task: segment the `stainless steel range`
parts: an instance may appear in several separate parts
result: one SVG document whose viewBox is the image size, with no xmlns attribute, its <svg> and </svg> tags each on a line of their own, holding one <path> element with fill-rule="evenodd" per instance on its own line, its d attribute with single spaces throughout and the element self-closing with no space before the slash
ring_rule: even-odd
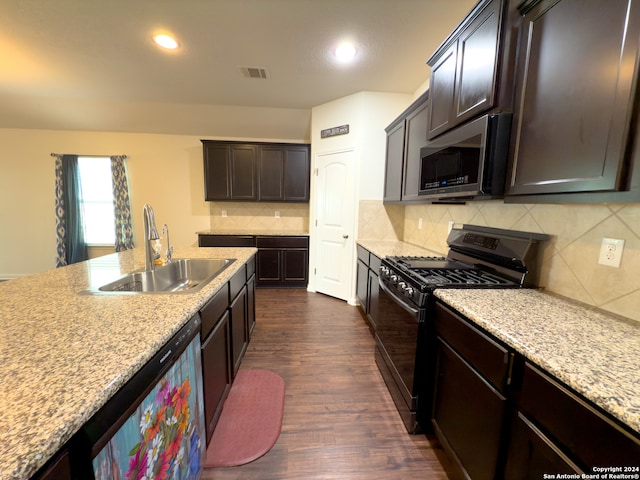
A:
<svg viewBox="0 0 640 480">
<path fill-rule="evenodd" d="M 538 246 L 540 242 L 548 239 L 547 235 L 462 224 L 453 228 L 448 237 L 449 252 L 446 257 L 387 257 L 382 260 L 379 275 L 379 301 L 376 316 L 376 362 L 409 433 L 421 433 L 419 413 L 429 409 L 432 387 L 432 371 L 429 332 L 431 328 L 430 312 L 433 300 L 432 291 L 437 288 L 519 288 L 527 286 L 537 286 L 539 277 Z"/>
</svg>

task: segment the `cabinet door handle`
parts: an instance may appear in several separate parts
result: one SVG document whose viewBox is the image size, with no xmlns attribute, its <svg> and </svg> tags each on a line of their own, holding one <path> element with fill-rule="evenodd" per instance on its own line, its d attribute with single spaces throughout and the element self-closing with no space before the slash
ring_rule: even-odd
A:
<svg viewBox="0 0 640 480">
<path fill-rule="evenodd" d="M 343 239 L 347 239 L 349 236 L 348 234 L 343 234 Z"/>
<path fill-rule="evenodd" d="M 512 381 L 514 363 L 515 355 L 512 351 L 510 354 L 509 352 L 508 364 L 507 385 L 511 385 Z"/>
</svg>

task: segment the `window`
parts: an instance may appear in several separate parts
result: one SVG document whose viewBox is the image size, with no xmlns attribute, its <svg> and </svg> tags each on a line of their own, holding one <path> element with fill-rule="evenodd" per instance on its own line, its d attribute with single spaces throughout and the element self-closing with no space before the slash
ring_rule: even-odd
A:
<svg viewBox="0 0 640 480">
<path fill-rule="evenodd" d="M 78 157 L 78 164 L 81 188 L 81 194 L 80 199 L 82 210 L 85 241 L 88 245 L 115 245 L 115 225 L 111 161 L 110 157 Z"/>
</svg>

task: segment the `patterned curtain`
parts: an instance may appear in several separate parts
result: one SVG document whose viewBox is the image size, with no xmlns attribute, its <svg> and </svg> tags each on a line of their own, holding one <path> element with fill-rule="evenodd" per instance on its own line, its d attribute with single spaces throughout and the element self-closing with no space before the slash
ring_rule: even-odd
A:
<svg viewBox="0 0 640 480">
<path fill-rule="evenodd" d="M 56 247 L 57 253 L 56 266 L 59 267 L 86 260 L 88 259 L 87 246 L 85 242 L 80 201 L 81 193 L 77 155 L 55 155 L 56 187 Z"/>
<path fill-rule="evenodd" d="M 111 156 L 111 165 L 112 173 L 116 239 L 115 246 L 115 251 L 120 252 L 134 247 L 131 214 L 131 207 L 125 162 L 126 156 Z"/>
<path fill-rule="evenodd" d="M 59 267 L 67 265 L 66 259 L 65 236 L 66 231 L 65 227 L 66 223 L 65 218 L 63 191 L 62 168 L 62 155 L 52 154 L 55 158 L 55 169 L 56 183 L 55 187 L 56 195 L 56 251 L 57 255 L 56 262 L 56 267 Z"/>
</svg>

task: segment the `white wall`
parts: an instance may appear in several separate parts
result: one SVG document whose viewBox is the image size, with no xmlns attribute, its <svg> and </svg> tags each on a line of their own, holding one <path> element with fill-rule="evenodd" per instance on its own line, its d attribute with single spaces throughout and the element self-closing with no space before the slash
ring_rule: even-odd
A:
<svg viewBox="0 0 640 480">
<path fill-rule="evenodd" d="M 386 148 L 386 133 L 384 129 L 391 122 L 410 104 L 412 96 L 408 94 L 362 92 L 313 108 L 311 126 L 312 152 L 312 169 L 315 168 L 315 157 L 319 154 L 353 148 L 356 161 L 354 168 L 356 183 L 356 195 L 354 208 L 356 212 L 354 227 L 358 224 L 358 204 L 361 199 L 382 199 L 383 192 Z M 311 176 L 310 239 L 310 273 L 316 267 L 315 242 L 313 224 L 315 217 L 314 199 L 316 194 L 314 181 L 315 177 Z M 335 127 L 349 124 L 349 134 L 321 139 L 321 130 Z M 315 291 L 314 276 L 310 275 L 309 290 Z M 355 299 L 355 281 L 353 281 L 353 295 Z M 355 238 L 352 251 L 355 252 Z"/>
<path fill-rule="evenodd" d="M 279 130 L 278 138 L 249 136 L 239 124 L 236 129 L 224 135 L 208 136 L 24 129 L 0 129 L 0 270 L 0 279 L 35 273 L 55 267 L 55 220 L 54 161 L 50 153 L 70 153 L 84 155 L 105 155 L 124 154 L 128 156 L 134 227 L 137 244 L 140 237 L 142 204 L 149 203 L 154 207 L 157 222 L 169 224 L 172 243 L 177 246 L 196 245 L 196 231 L 209 229 L 211 224 L 211 205 L 204 200 L 201 138 L 215 139 L 308 142 L 309 138 L 286 136 L 287 130 Z M 356 153 L 357 199 L 381 199 L 383 190 L 386 134 L 383 129 L 411 103 L 412 95 L 362 92 L 315 108 L 312 113 L 312 157 L 317 153 L 353 147 Z M 350 135 L 320 139 L 320 130 L 344 124 L 350 124 Z M 314 218 L 311 210 L 310 221 Z M 312 176 L 311 187 L 314 194 Z"/>
<path fill-rule="evenodd" d="M 408 94 L 365 92 L 356 94 L 313 108 L 311 129 L 312 147 L 312 158 L 317 154 L 335 151 L 347 148 L 354 148 L 358 162 L 356 169 L 356 177 L 358 181 L 358 199 L 382 199 L 384 184 L 386 141 L 385 128 L 412 102 L 412 96 Z M 321 139 L 321 130 L 346 124 L 350 127 L 350 134 Z"/>
<path fill-rule="evenodd" d="M 157 225 L 168 223 L 172 244 L 176 246 L 197 245 L 196 231 L 210 229 L 210 204 L 204 201 L 202 145 L 199 136 L 96 132 L 9 129 L 0 129 L 0 279 L 35 273 L 54 268 L 56 255 L 55 226 L 55 183 L 54 160 L 50 153 L 71 153 L 85 155 L 106 155 L 127 154 L 136 244 L 141 245 L 142 207 L 145 202 L 153 205 Z M 278 139 L 299 143 L 302 139 Z"/>
</svg>

